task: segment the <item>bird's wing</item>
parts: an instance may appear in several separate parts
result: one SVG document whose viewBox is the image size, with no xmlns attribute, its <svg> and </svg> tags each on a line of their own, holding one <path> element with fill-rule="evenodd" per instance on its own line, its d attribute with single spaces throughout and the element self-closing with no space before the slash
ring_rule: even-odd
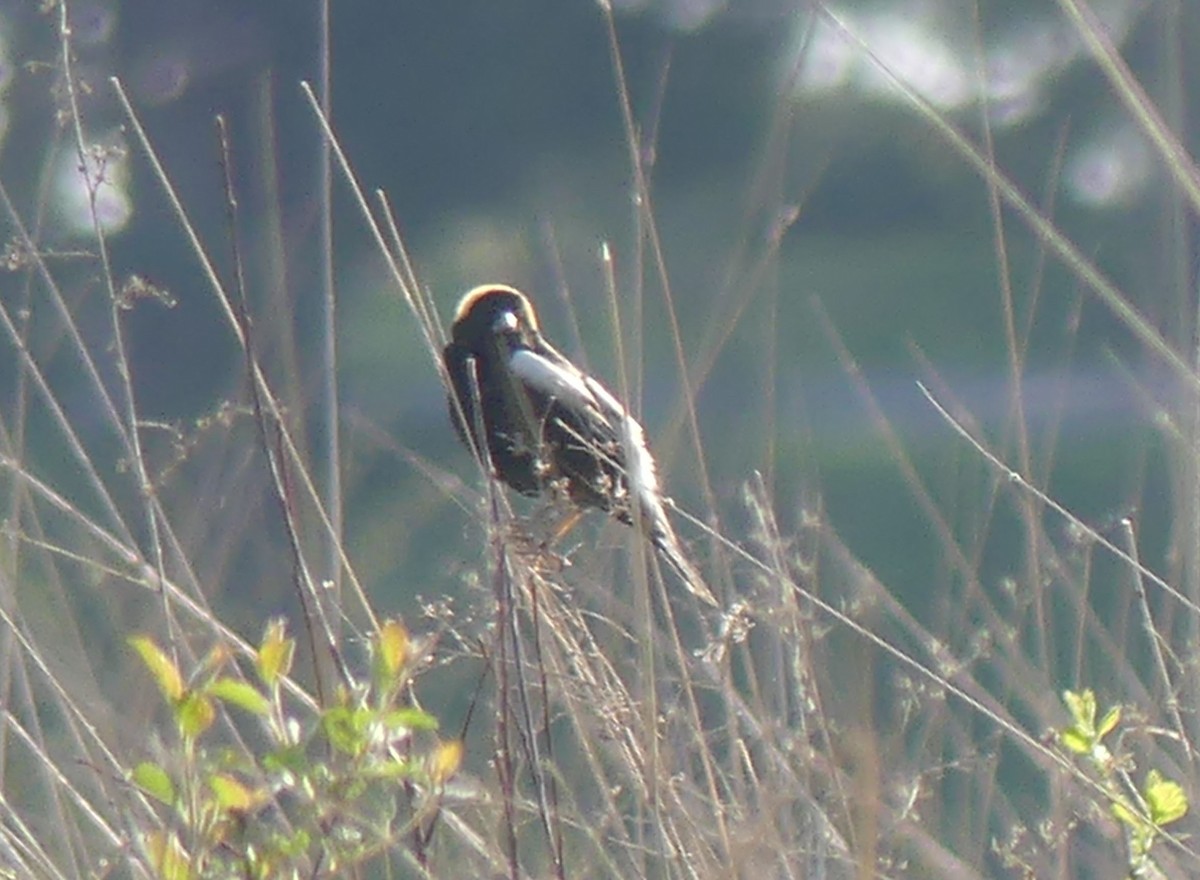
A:
<svg viewBox="0 0 1200 880">
<path fill-rule="evenodd" d="M 513 353 L 510 363 L 513 373 L 532 389 L 559 403 L 558 412 L 574 413 L 577 424 L 567 427 L 582 434 L 585 425 L 591 439 L 596 440 L 602 448 L 624 449 L 628 442 L 628 454 L 615 464 L 632 473 L 634 483 L 641 488 L 643 495 L 657 493 L 658 484 L 654 462 L 648 450 L 643 430 L 640 425 L 602 384 L 583 373 L 562 355 L 547 347 L 546 353 L 525 349 Z M 622 425 L 629 438 L 623 436 Z"/>
<path fill-rule="evenodd" d="M 513 374 L 532 392 L 545 398 L 547 402 L 556 401 L 562 409 L 578 414 L 579 419 L 586 419 L 592 428 L 611 434 L 613 439 L 619 438 L 618 427 L 623 411 L 612 396 L 600 388 L 602 395 L 597 394 L 598 383 L 590 380 L 569 361 L 552 351 L 545 354 L 529 349 L 521 349 L 511 354 L 510 365 Z"/>
<path fill-rule="evenodd" d="M 564 428 L 582 442 L 592 442 L 600 446 L 591 454 L 624 472 L 624 481 L 636 493 L 643 525 L 652 544 L 693 595 L 712 606 L 718 605 L 703 579 L 681 548 L 661 501 L 655 465 L 640 425 L 604 386 L 581 371 L 554 349 L 544 345 L 544 351 L 524 349 L 511 354 L 510 366 L 513 373 L 531 392 L 544 397 L 544 409 L 551 419 L 560 419 Z"/>
</svg>

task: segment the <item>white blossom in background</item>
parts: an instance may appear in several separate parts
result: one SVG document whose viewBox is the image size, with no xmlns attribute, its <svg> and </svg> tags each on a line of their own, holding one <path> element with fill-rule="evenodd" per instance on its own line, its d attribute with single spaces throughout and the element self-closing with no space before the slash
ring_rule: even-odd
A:
<svg viewBox="0 0 1200 880">
<path fill-rule="evenodd" d="M 935 106 L 944 110 L 958 109 L 974 99 L 973 75 L 965 65 L 969 60 L 958 48 L 959 36 L 942 24 L 944 19 L 931 4 L 911 4 L 906 7 L 883 10 L 863 19 L 859 35 L 870 54 L 859 52 L 848 72 L 850 85 L 868 94 L 886 97 L 895 93 L 892 77 L 898 77 Z"/>
<path fill-rule="evenodd" d="M 1017 125 L 1044 108 L 1043 94 L 1055 77 L 1071 65 L 1091 60 L 1076 26 L 1057 13 L 1054 3 L 1042 11 L 1013 10 L 1005 0 L 981 0 L 978 6 L 958 0 L 880 0 L 829 2 L 806 0 L 611 0 L 615 12 L 629 14 L 652 14 L 676 31 L 691 31 L 711 23 L 730 20 L 792 30 L 792 38 L 779 59 L 781 89 L 799 96 L 841 88 L 885 101 L 903 100 L 890 83 L 890 73 L 944 112 L 958 110 L 987 99 L 996 125 Z M 1122 44 L 1151 5 L 1144 0 L 1089 0 L 1086 9 L 1116 47 Z M 980 47 L 975 12 L 983 19 L 988 38 Z"/>
<path fill-rule="evenodd" d="M 78 155 L 72 150 L 63 150 L 54 175 L 54 190 L 56 211 L 70 232 L 83 237 L 94 236 L 96 221 L 104 233 L 113 234 L 123 230 L 132 216 L 133 208 L 128 189 L 129 185 L 128 155 L 123 146 L 110 146 L 98 144 L 89 150 L 84 169 L 80 168 Z M 93 219 L 93 192 L 95 207 L 95 223 Z"/>
<path fill-rule="evenodd" d="M 893 76 L 937 108 L 949 112 L 987 101 L 996 124 L 1017 125 L 1044 108 L 1043 93 L 1052 85 L 1053 79 L 1071 65 L 1091 60 L 1074 26 L 1060 17 L 1016 17 L 1004 32 L 980 48 L 970 10 L 950 0 L 907 1 L 819 7 L 798 3 L 790 49 L 781 60 L 781 82 L 796 96 L 844 89 L 881 100 L 904 101 L 903 96 L 890 84 Z M 1111 0 L 1091 5 L 1091 12 L 1114 44 L 1119 46 L 1131 31 L 1145 5 L 1137 0 Z M 981 11 L 986 20 L 992 6 L 986 3 Z"/>
<path fill-rule="evenodd" d="M 1050 109 L 1055 83 L 1073 66 L 1095 64 L 1076 27 L 1058 15 L 1032 14 L 1004 22 L 1003 28 L 992 27 L 990 41 L 980 47 L 974 22 L 959 3 L 942 0 L 909 1 L 820 7 L 798 4 L 790 49 L 780 61 L 780 89 L 796 98 L 835 94 L 903 104 L 908 100 L 893 83 L 893 77 L 941 112 L 954 113 L 985 104 L 992 124 L 998 131 L 1025 123 Z M 1102 126 L 1069 155 L 1063 183 L 1076 203 L 1095 208 L 1119 207 L 1134 201 L 1152 181 L 1154 168 L 1149 148 L 1134 125 L 1114 121 Z M 1136 0 L 1109 0 L 1092 4 L 1089 9 L 1114 46 L 1121 47 L 1148 6 Z M 981 11 L 985 20 L 993 7 L 986 3 Z"/>
<path fill-rule="evenodd" d="M 1154 168 L 1153 158 L 1148 144 L 1139 131 L 1130 124 L 1122 122 L 1104 127 L 1069 156 L 1064 171 L 1065 189 L 1077 203 L 1094 208 L 1122 207 L 1135 200 L 1151 179 Z"/>
</svg>

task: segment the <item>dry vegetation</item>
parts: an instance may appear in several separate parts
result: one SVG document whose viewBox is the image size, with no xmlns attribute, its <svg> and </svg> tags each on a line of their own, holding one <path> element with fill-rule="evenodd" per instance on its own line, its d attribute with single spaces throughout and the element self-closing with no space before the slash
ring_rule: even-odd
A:
<svg viewBox="0 0 1200 880">
<path fill-rule="evenodd" d="M 861 394 L 943 560 L 927 589 L 943 591 L 933 613 L 901 602 L 886 571 L 870 571 L 828 520 L 814 476 L 786 533 L 768 482 L 747 471 L 740 508 L 682 521 L 725 610 L 699 608 L 621 531 L 618 563 L 541 547 L 544 511 L 515 510 L 481 475 L 456 482 L 439 463 L 409 458 L 476 523 L 444 569 L 464 572 L 465 590 L 401 624 L 378 613 L 346 547 L 338 442 L 312 426 L 340 421 L 336 397 L 300 382 L 296 362 L 325 353 L 298 349 L 244 270 L 248 237 L 235 210 L 237 147 L 223 156 L 228 186 L 222 238 L 204 239 L 173 190 L 171 166 L 195 156 L 159 156 L 119 82 L 92 82 L 73 67 L 69 4 L 60 1 L 40 17 L 60 49 L 42 78 L 56 123 L 45 152 L 85 167 L 95 224 L 86 246 L 64 253 L 44 185 L 24 204 L 0 175 L 8 259 L 0 293 L 0 502 L 5 507 L 0 573 L 0 876 L 24 877 L 1039 877 L 1194 876 L 1200 864 L 1185 807 L 1196 780 L 1196 635 L 1200 618 L 1200 512 L 1196 504 L 1197 365 L 1193 348 L 1172 342 L 993 162 L 988 136 L 968 133 L 910 91 L 906 105 L 973 170 L 992 205 L 1012 379 L 1021 377 L 1036 310 L 1013 307 L 1005 225 L 1032 230 L 1045 260 L 1067 268 L 1085 299 L 1108 310 L 1181 390 L 1159 419 L 1174 498 L 1163 551 L 1143 565 L 1135 517 L 1100 528 L 1078 520 L 1047 491 L 1052 460 L 1073 450 L 1030 435 L 1019 390 L 1002 432 L 989 434 L 928 368 L 929 414 L 957 444 L 946 474 L 922 472 L 861 381 Z M 114 147 L 102 145 L 81 97 L 86 88 L 122 115 L 128 161 L 148 183 L 138 194 L 194 259 L 196 282 L 218 301 L 234 356 L 211 367 L 235 377 L 236 391 L 208 416 L 186 425 L 149 422 L 140 411 L 129 350 L 136 315 L 173 299 L 137 271 L 137 249 L 114 262 L 99 209 Z M 393 285 L 426 342 L 433 383 L 443 326 L 381 198 L 362 192 L 311 91 L 312 137 L 334 150 L 330 186 L 352 193 Z M 1062 10 L 1171 176 L 1179 216 L 1200 212 L 1200 179 L 1187 153 L 1084 9 L 1064 0 Z M 618 29 L 610 35 L 639 205 L 633 220 L 648 283 L 639 296 L 671 298 L 645 157 L 621 73 Z M 781 223 L 744 252 L 744 289 L 766 285 L 794 214 L 780 208 Z M 285 584 L 294 597 L 286 622 L 235 599 L 263 583 Z M 982 573 L 996 531 L 1019 535 L 1003 583 Z M 1194 324 L 1194 293 L 1186 284 L 1165 293 Z M 613 310 L 629 307 L 629 294 L 604 262 Z M 828 329 L 848 376 L 860 380 L 855 361 Z M 762 155 L 787 154 L 780 133 Z M 679 346 L 680 376 L 696 367 Z M 688 418 L 700 462 L 706 444 Z"/>
</svg>

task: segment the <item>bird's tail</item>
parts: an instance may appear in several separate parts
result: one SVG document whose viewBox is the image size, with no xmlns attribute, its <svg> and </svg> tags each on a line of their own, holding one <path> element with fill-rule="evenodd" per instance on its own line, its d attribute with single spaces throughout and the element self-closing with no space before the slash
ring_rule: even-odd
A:
<svg viewBox="0 0 1200 880">
<path fill-rule="evenodd" d="M 698 571 L 681 549 L 679 542 L 670 525 L 666 520 L 664 513 L 654 525 L 650 535 L 652 543 L 661 558 L 677 575 L 691 594 L 710 606 L 721 607 Z"/>
</svg>

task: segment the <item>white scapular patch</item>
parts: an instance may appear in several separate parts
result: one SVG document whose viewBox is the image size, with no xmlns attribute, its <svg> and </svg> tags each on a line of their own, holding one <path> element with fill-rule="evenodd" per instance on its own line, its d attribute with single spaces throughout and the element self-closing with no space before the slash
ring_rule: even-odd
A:
<svg viewBox="0 0 1200 880">
<path fill-rule="evenodd" d="M 598 409 L 596 397 L 588 387 L 581 374 L 558 366 L 548 359 L 528 349 L 522 348 L 512 353 L 509 363 L 513 375 L 534 389 L 561 402 L 568 407 L 582 409 L 590 408 Z"/>
<path fill-rule="evenodd" d="M 622 439 L 628 449 L 626 469 L 633 487 L 641 492 L 643 497 L 653 498 L 658 489 L 655 465 L 647 447 L 643 430 L 638 422 L 630 416 L 611 393 L 599 383 L 570 366 L 564 367 L 529 349 L 522 349 L 511 354 L 510 369 L 516 377 L 538 391 L 557 400 L 564 406 L 584 412 L 589 410 L 605 420 L 615 429 L 622 422 L 629 437 Z"/>
</svg>

